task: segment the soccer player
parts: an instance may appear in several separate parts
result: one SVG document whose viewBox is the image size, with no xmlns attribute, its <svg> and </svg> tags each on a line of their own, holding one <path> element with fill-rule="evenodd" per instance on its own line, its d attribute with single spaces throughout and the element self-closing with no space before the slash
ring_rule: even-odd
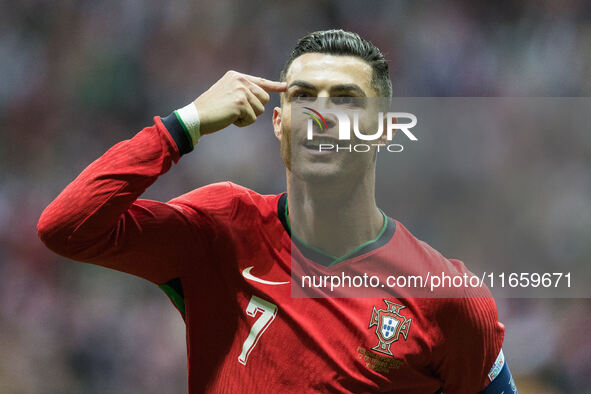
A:
<svg viewBox="0 0 591 394">
<path fill-rule="evenodd" d="M 333 30 L 310 33 L 298 41 L 281 74 L 281 83 L 230 71 L 189 105 L 160 118 L 128 140 L 118 143 L 86 168 L 44 211 L 38 223 L 38 235 L 51 250 L 72 259 L 99 265 L 140 276 L 162 287 L 187 323 L 189 392 L 265 393 L 314 392 L 471 393 L 510 393 L 517 392 L 501 351 L 505 327 L 498 321 L 496 306 L 486 287 L 466 297 L 442 298 L 294 298 L 290 292 L 291 261 L 307 261 L 317 274 L 328 274 L 341 267 L 356 268 L 365 257 L 386 266 L 390 273 L 407 264 L 457 274 L 469 273 L 461 262 L 444 258 L 425 243 L 416 239 L 401 223 L 385 215 L 374 203 L 376 152 L 359 156 L 351 166 L 344 151 L 319 152 L 291 134 L 291 107 L 299 98 L 368 97 L 391 97 L 392 90 L 387 63 L 378 48 L 355 33 Z M 269 100 L 269 93 L 281 93 L 281 106 L 273 109 L 273 126 L 286 167 L 287 193 L 266 196 L 229 182 L 206 185 L 165 203 L 138 198 L 143 192 L 203 138 L 230 125 L 245 126 L 255 122 Z"/>
</svg>

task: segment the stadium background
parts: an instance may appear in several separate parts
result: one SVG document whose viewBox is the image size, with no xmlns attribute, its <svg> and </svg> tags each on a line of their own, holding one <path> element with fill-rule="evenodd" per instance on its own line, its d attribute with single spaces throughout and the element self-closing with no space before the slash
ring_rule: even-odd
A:
<svg viewBox="0 0 591 394">
<path fill-rule="evenodd" d="M 74 176 L 109 147 L 151 123 L 152 115 L 164 115 L 192 100 L 229 69 L 275 79 L 296 40 L 309 31 L 336 27 L 356 31 L 377 44 L 389 58 L 396 96 L 588 96 L 591 92 L 591 6 L 584 1 L 502 2 L 493 8 L 479 6 L 469 1 L 438 2 L 358 1 L 303 1 L 293 2 L 208 0 L 191 3 L 147 0 L 69 1 L 30 0 L 15 2 L 1 1 L 0 28 L 0 393 L 186 393 L 186 366 L 183 322 L 160 289 L 140 279 L 84 264 L 74 264 L 49 252 L 38 240 L 34 228 L 41 211 Z M 590 393 L 591 359 L 591 304 L 589 300 L 555 299 L 499 299 L 499 313 L 508 330 L 504 347 L 521 393 Z M 206 140 L 144 196 L 164 200 L 201 185 L 227 178 L 266 194 L 283 191 L 284 173 L 268 112 L 255 125 L 243 130 L 228 130 Z M 575 220 L 590 213 L 572 207 L 589 207 L 591 186 L 582 174 L 589 174 L 590 134 L 580 141 L 561 147 L 575 159 L 568 174 L 551 173 L 553 150 L 559 138 L 541 134 L 542 157 L 556 182 L 549 184 L 549 204 L 540 206 L 540 214 L 525 217 L 528 245 L 493 251 L 498 257 L 518 260 L 526 248 L 536 248 L 540 256 L 565 256 L 579 247 L 578 262 L 590 263 L 589 242 L 554 242 L 538 218 L 550 213 Z M 427 193 L 399 208 L 400 218 L 413 232 L 450 256 L 464 258 L 474 250 L 459 237 L 445 237 L 450 233 L 470 232 L 475 213 L 457 208 L 453 198 L 442 199 L 446 184 L 439 179 L 443 193 Z M 493 206 L 478 217 L 486 224 L 478 251 L 485 256 L 503 224 L 503 205 Z M 527 161 L 527 157 L 507 155 L 503 158 L 516 167 Z M 576 187 L 561 187 L 559 179 L 577 176 Z M 591 228 L 576 234 L 576 241 L 590 240 Z M 493 161 L 485 172 L 503 178 Z M 424 213 L 452 213 L 438 217 L 437 226 Z M 482 182 L 477 171 L 466 184 Z M 531 144 L 529 140 L 514 139 L 511 144 Z M 440 232 L 442 222 L 453 228 L 448 232 Z M 210 147 L 223 147 L 223 155 Z M 438 180 L 425 178 L 425 185 Z M 550 212 L 560 204 L 561 212 Z"/>
</svg>

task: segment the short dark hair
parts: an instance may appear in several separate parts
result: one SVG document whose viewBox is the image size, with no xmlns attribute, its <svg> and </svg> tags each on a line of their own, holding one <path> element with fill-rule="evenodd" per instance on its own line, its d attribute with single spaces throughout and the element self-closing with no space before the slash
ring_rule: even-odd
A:
<svg viewBox="0 0 591 394">
<path fill-rule="evenodd" d="M 289 58 L 283 68 L 280 75 L 280 80 L 285 81 L 286 75 L 289 67 L 296 58 L 307 53 L 316 53 L 357 57 L 367 62 L 373 68 L 371 84 L 380 97 L 386 97 L 390 98 L 392 95 L 392 85 L 389 73 L 387 61 L 382 53 L 374 44 L 362 38 L 356 33 L 345 31 L 340 29 L 330 30 L 318 31 L 310 33 L 300 39 L 293 50 Z"/>
</svg>

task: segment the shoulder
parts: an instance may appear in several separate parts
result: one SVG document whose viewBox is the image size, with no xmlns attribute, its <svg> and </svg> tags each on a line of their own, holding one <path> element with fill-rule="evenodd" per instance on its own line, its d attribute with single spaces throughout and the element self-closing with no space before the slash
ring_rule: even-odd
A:
<svg viewBox="0 0 591 394">
<path fill-rule="evenodd" d="M 395 238 L 397 242 L 397 246 L 403 249 L 407 254 L 411 254 L 415 259 L 418 258 L 424 260 L 443 262 L 446 258 L 438 251 L 427 243 L 418 238 L 407 228 L 403 224 L 397 220 L 394 220 L 395 224 Z"/>
<path fill-rule="evenodd" d="M 458 327 L 462 327 L 462 331 L 471 333 L 477 335 L 486 335 L 491 332 L 496 332 L 502 335 L 504 332 L 504 327 L 499 323 L 497 306 L 494 299 L 487 288 L 467 289 L 463 298 L 456 298 L 442 299 L 437 310 L 437 318 L 441 326 L 444 331 L 455 331 Z"/>
<path fill-rule="evenodd" d="M 262 211 L 268 211 L 273 208 L 277 201 L 278 196 L 274 195 L 262 195 L 257 192 L 240 185 L 228 181 L 211 184 L 195 189 L 172 200 L 168 203 L 184 206 L 197 211 L 213 216 L 225 216 L 230 218 L 247 213 L 249 210 Z"/>
<path fill-rule="evenodd" d="M 405 257 L 412 265 L 411 269 L 419 273 L 442 274 L 451 275 L 473 275 L 462 261 L 455 259 L 445 257 L 443 254 L 426 242 L 418 238 L 409 231 L 401 222 L 395 220 L 396 230 L 394 237 L 395 242 L 391 246 L 402 252 Z"/>
<path fill-rule="evenodd" d="M 221 214 L 229 212 L 233 205 L 234 194 L 233 185 L 229 182 L 219 182 L 200 187 L 175 198 L 168 204 L 179 205 L 193 209 L 200 212 L 214 214 Z"/>
<path fill-rule="evenodd" d="M 403 250 L 406 257 L 412 266 L 409 270 L 413 273 L 431 277 L 437 277 L 432 282 L 438 285 L 430 296 L 437 298 L 436 318 L 443 323 L 456 324 L 459 318 L 465 325 L 476 326 L 485 322 L 497 322 L 497 311 L 496 304 L 490 291 L 486 285 L 470 271 L 462 261 L 447 257 L 427 243 L 415 237 L 404 225 L 396 221 L 397 242 L 396 246 Z M 457 278 L 456 282 L 452 278 Z"/>
</svg>

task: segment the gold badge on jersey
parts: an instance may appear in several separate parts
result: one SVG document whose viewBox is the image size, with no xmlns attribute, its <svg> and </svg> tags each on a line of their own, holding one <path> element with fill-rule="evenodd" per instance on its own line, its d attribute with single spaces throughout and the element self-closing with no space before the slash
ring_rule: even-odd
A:
<svg viewBox="0 0 591 394">
<path fill-rule="evenodd" d="M 377 372 L 388 374 L 393 370 L 401 368 L 405 364 L 402 360 L 392 357 L 388 357 L 383 355 L 377 354 L 362 347 L 358 347 L 357 350 L 358 358 L 364 362 L 367 367 Z"/>
<path fill-rule="evenodd" d="M 393 355 L 390 349 L 390 345 L 399 339 L 401 333 L 406 341 L 410 328 L 412 318 L 407 318 L 400 313 L 401 309 L 405 308 L 405 306 L 386 300 L 383 301 L 387 304 L 387 309 L 377 309 L 374 305 L 368 329 L 377 325 L 375 332 L 378 338 L 378 344 L 371 349 L 391 356 Z"/>
</svg>

